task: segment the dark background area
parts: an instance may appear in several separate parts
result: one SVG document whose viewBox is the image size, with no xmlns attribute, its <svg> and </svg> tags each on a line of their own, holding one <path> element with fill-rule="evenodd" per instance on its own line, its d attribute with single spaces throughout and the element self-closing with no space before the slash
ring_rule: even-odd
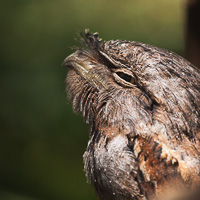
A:
<svg viewBox="0 0 200 200">
<path fill-rule="evenodd" d="M 66 98 L 64 79 L 68 70 L 60 64 L 72 51 L 70 47 L 76 45 L 74 38 L 87 27 L 93 32 L 98 31 L 104 40 L 117 39 L 133 40 L 151 44 L 174 51 L 179 54 L 183 55 L 184 49 L 184 28 L 185 10 L 182 0 L 170 0 L 166 1 L 154 0 L 126 0 L 122 1 L 116 0 L 47 0 L 38 1 L 34 0 L 0 1 L 0 101 L 0 200 L 62 200 L 66 199 L 73 200 L 96 199 L 94 192 L 86 181 L 83 167 L 82 156 L 87 145 L 89 127 L 85 125 L 81 116 L 73 113 L 71 105 Z"/>
</svg>

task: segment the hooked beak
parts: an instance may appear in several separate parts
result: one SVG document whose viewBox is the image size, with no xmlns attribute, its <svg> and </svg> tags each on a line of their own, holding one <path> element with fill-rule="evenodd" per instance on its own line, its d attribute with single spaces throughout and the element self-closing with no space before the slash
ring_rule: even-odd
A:
<svg viewBox="0 0 200 200">
<path fill-rule="evenodd" d="M 105 88 L 103 89 L 107 89 L 108 87 L 104 80 L 96 73 L 95 74 L 95 70 L 92 70 L 96 68 L 96 67 L 95 63 L 89 61 L 89 58 L 85 55 L 81 54 L 81 52 L 82 51 L 78 50 L 76 52 L 70 55 L 64 60 L 62 65 L 66 66 L 74 70 L 78 74 L 90 83 L 91 83 L 99 90 Z"/>
</svg>

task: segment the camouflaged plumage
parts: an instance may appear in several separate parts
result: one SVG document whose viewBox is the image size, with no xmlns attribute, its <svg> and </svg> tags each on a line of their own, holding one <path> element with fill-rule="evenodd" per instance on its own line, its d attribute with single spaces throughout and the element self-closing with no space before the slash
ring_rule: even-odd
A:
<svg viewBox="0 0 200 200">
<path fill-rule="evenodd" d="M 132 41 L 120 40 L 112 40 L 105 42 L 98 38 L 98 33 L 91 34 L 87 29 L 82 39 L 85 46 L 66 58 L 63 64 L 69 68 L 66 80 L 68 95 L 72 101 L 74 110 L 82 112 L 84 119 L 91 125 L 90 139 L 84 157 L 85 170 L 88 180 L 94 187 L 101 200 L 119 200 L 176 199 L 181 198 L 199 187 L 200 179 L 200 146 L 199 142 L 200 132 L 200 71 L 186 60 L 174 53 L 154 46 Z"/>
</svg>

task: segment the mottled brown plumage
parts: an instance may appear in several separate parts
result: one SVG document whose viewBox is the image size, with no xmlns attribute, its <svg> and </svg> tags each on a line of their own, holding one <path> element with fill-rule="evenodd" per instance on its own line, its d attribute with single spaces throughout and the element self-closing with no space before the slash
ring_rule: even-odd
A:
<svg viewBox="0 0 200 200">
<path fill-rule="evenodd" d="M 91 127 L 90 137 L 87 149 L 84 155 L 85 170 L 88 180 L 94 187 L 101 200 L 123 200 L 170 199 L 178 199 L 198 188 L 200 181 L 200 147 L 199 143 L 200 129 L 200 71 L 187 61 L 173 52 L 137 42 L 122 40 L 112 40 L 104 42 L 99 39 L 97 33 L 92 34 L 86 30 L 83 37 L 84 45 L 73 54 L 67 57 L 63 64 L 70 68 L 66 80 L 69 97 L 72 101 L 74 110 L 82 112 L 84 118 Z"/>
</svg>

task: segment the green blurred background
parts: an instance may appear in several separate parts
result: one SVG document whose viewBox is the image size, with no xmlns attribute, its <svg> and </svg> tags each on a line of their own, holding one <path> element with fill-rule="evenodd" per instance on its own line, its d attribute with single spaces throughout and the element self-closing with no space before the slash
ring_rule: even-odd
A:
<svg viewBox="0 0 200 200">
<path fill-rule="evenodd" d="M 0 192 L 0 200 L 62 200 L 66 199 L 73 200 L 96 199 L 94 192 L 86 181 L 83 167 L 82 156 L 87 145 L 88 137 L 88 128 L 83 121 L 80 115 L 73 114 L 71 104 L 67 101 L 64 82 L 67 71 L 61 64 L 65 57 L 71 53 L 70 47 L 77 45 L 74 39 L 78 32 L 88 28 L 94 32 L 98 31 L 104 40 L 115 39 L 123 39 L 139 41 L 155 45 L 172 50 L 179 54 L 183 55 L 184 49 L 184 8 L 182 0 L 170 0 L 166 1 L 154 0 L 59 0 L 8 0 L 1 0 L 0 5 L 0 65 L 1 69 L 0 78 Z"/>
</svg>

